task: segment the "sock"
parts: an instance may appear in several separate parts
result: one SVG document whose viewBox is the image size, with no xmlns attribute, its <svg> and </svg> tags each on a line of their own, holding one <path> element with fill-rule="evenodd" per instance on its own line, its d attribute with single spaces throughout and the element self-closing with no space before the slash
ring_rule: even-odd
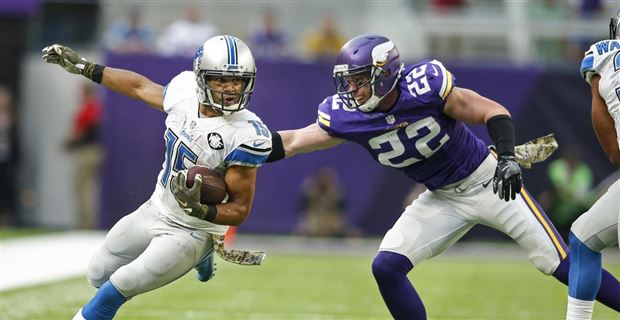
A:
<svg viewBox="0 0 620 320">
<path fill-rule="evenodd" d="M 601 271 L 602 265 L 601 258 L 601 254 L 590 249 L 571 232 L 569 234 L 569 248 L 571 257 L 569 276 L 569 296 L 576 299 L 593 301 L 601 285 Z"/>
<path fill-rule="evenodd" d="M 602 269 L 600 280 L 600 287 L 596 296 L 596 300 L 616 311 L 620 312 L 620 283 L 614 276 L 604 269 Z M 569 257 L 562 261 L 553 274 L 554 277 L 563 283 L 567 285 L 569 284 L 569 271 L 570 257 L 573 253 L 569 250 Z M 575 236 L 570 233 L 569 236 L 569 243 L 571 242 L 571 238 Z M 577 253 L 575 253 L 576 257 Z"/>
<path fill-rule="evenodd" d="M 420 298 L 415 289 L 407 277 L 407 273 L 414 267 L 408 258 L 402 255 L 393 252 L 381 251 L 375 258 L 372 265 L 372 270 L 381 294 L 386 305 L 390 313 L 395 320 L 405 319 L 410 320 L 427 320 L 425 308 Z"/>
<path fill-rule="evenodd" d="M 112 319 L 118 310 L 128 299 L 126 298 L 116 289 L 109 280 L 101 286 L 95 295 L 82 309 L 82 314 L 85 319 L 90 320 L 107 320 Z"/>
<path fill-rule="evenodd" d="M 566 320 L 591 320 L 593 312 L 594 304 L 594 300 L 581 300 L 573 298 L 569 296 L 568 301 L 567 309 Z"/>
</svg>

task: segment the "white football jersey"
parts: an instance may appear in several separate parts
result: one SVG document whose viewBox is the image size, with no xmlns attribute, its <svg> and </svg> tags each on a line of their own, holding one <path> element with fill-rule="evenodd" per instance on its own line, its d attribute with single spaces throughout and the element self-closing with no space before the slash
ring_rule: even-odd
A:
<svg viewBox="0 0 620 320">
<path fill-rule="evenodd" d="M 599 93 L 606 103 L 609 113 L 612 117 L 615 123 L 618 144 L 620 145 L 620 40 L 603 40 L 592 45 L 583 58 L 581 65 L 581 73 L 588 83 L 595 74 L 600 76 L 599 87 Z"/>
<path fill-rule="evenodd" d="M 196 91 L 197 85 L 193 71 L 185 71 L 176 76 L 166 87 L 164 94 L 164 109 L 167 114 L 164 141 L 166 148 L 165 160 L 157 180 L 156 187 L 151 199 L 167 217 L 178 223 L 188 227 L 203 229 L 213 234 L 224 234 L 229 226 L 218 225 L 187 215 L 178 205 L 171 191 L 172 181 L 178 172 L 196 165 L 205 166 L 215 170 L 224 177 L 227 168 L 233 165 L 255 167 L 261 166 L 271 152 L 271 142 L 269 130 L 254 113 L 244 110 L 225 116 L 207 118 L 200 114 Z"/>
</svg>

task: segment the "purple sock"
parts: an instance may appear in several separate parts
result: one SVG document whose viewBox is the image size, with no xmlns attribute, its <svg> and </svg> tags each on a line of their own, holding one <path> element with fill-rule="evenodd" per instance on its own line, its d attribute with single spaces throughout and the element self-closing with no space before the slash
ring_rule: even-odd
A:
<svg viewBox="0 0 620 320">
<path fill-rule="evenodd" d="M 614 310 L 620 312 L 620 283 L 614 276 L 604 269 L 603 268 L 601 276 L 601 285 L 596 297 L 596 300 Z M 562 261 L 553 274 L 554 277 L 564 284 L 568 285 L 569 265 L 569 257 L 568 257 Z"/>
<path fill-rule="evenodd" d="M 386 305 L 390 313 L 395 320 L 405 319 L 410 320 L 427 320 L 425 308 L 420 298 L 415 289 L 407 277 L 407 273 L 414 267 L 408 258 L 402 255 L 393 252 L 381 251 L 375 258 L 372 265 L 372 270 L 381 294 Z"/>
</svg>

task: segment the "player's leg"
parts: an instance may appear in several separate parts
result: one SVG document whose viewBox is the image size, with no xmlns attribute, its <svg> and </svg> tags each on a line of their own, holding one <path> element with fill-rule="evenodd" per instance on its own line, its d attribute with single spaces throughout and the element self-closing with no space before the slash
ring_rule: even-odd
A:
<svg viewBox="0 0 620 320">
<path fill-rule="evenodd" d="M 152 203 L 148 201 L 132 213 L 119 220 L 108 233 L 101 248 L 93 255 L 89 264 L 87 274 L 88 281 L 94 286 L 99 289 L 92 301 L 96 299 L 103 309 L 117 310 L 127 299 L 108 281 L 110 277 L 116 270 L 137 258 L 148 246 L 152 238 L 152 234 L 149 230 L 156 222 L 159 215 Z M 84 319 L 83 315 L 88 319 L 95 317 L 89 308 L 85 314 L 82 307 L 75 316 L 74 319 Z M 102 316 L 109 314 L 105 310 L 101 312 Z"/>
<path fill-rule="evenodd" d="M 568 284 L 569 257 L 567 247 L 557 231 L 544 212 L 529 193 L 523 188 L 518 198 L 509 202 L 501 200 L 489 190 L 481 203 L 480 222 L 504 233 L 509 236 L 525 249 L 531 262 L 544 274 L 552 275 L 564 284 Z M 597 300 L 615 310 L 620 311 L 620 286 L 617 280 L 608 271 L 603 271 L 603 278 L 605 283 L 597 296 Z"/>
<path fill-rule="evenodd" d="M 214 277 L 214 273 L 216 270 L 214 259 L 213 254 L 214 256 L 214 249 L 212 246 L 205 254 L 195 267 L 197 271 L 197 279 L 202 282 L 205 282 L 209 280 Z"/>
<path fill-rule="evenodd" d="M 616 181 L 608 190 L 591 208 L 573 223 L 569 237 L 569 247 L 571 258 L 570 262 L 568 303 L 566 320 L 574 320 L 591 319 L 594 306 L 594 300 L 601 286 L 602 272 L 601 251 L 605 248 L 618 245 L 618 212 L 620 212 L 620 181 Z"/>
<path fill-rule="evenodd" d="M 163 286 L 174 281 L 191 270 L 206 251 L 212 247 L 212 237 L 205 231 L 187 229 L 177 225 L 167 224 L 171 222 L 160 221 L 150 230 L 154 233 L 154 237 L 148 247 L 140 256 L 130 263 L 118 269 L 102 287 L 108 286 L 109 290 L 108 294 L 116 298 L 121 296 L 127 299 Z M 116 304 L 107 296 L 99 297 L 99 292 L 83 309 L 82 313 L 87 320 L 90 311 L 97 311 L 97 316 L 107 311 L 107 314 L 115 314 L 122 304 Z"/>
<path fill-rule="evenodd" d="M 373 261 L 372 268 L 373 273 L 384 301 L 394 319 L 426 319 L 426 313 L 423 303 L 412 284 L 407 277 L 407 273 L 417 264 L 442 252 L 464 235 L 475 224 L 458 215 L 453 205 L 434 192 L 426 191 L 407 208 L 392 228 L 386 234 L 380 246 L 379 252 Z"/>
<path fill-rule="evenodd" d="M 163 286 L 175 280 L 189 272 L 213 245 L 211 236 L 205 232 L 178 227 L 177 230 L 165 232 L 154 238 L 148 248 L 139 257 L 129 264 L 121 268 L 111 276 L 110 281 L 128 298 Z"/>
</svg>

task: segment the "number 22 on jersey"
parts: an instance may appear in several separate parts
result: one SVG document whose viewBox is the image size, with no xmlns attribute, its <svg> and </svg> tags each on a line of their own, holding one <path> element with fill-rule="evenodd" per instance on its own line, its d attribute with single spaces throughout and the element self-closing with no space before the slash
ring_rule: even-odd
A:
<svg viewBox="0 0 620 320">
<path fill-rule="evenodd" d="M 442 132 L 440 126 L 433 117 L 426 117 L 411 124 L 404 128 L 387 132 L 369 140 L 369 144 L 372 149 L 381 150 L 383 144 L 389 144 L 392 150 L 378 154 L 377 159 L 381 164 L 397 168 L 403 168 L 430 157 L 436 152 L 449 140 L 449 136 L 444 132 Z M 422 157 L 422 159 L 414 156 L 409 157 L 399 162 L 394 162 L 395 158 L 399 157 L 405 154 L 409 155 L 413 152 L 406 148 L 411 148 L 413 140 L 415 149 Z M 434 143 L 432 141 L 441 134 L 443 134 L 439 141 Z M 405 130 L 405 137 L 401 138 L 399 134 L 401 130 Z M 428 134 L 422 135 L 425 130 Z"/>
</svg>

